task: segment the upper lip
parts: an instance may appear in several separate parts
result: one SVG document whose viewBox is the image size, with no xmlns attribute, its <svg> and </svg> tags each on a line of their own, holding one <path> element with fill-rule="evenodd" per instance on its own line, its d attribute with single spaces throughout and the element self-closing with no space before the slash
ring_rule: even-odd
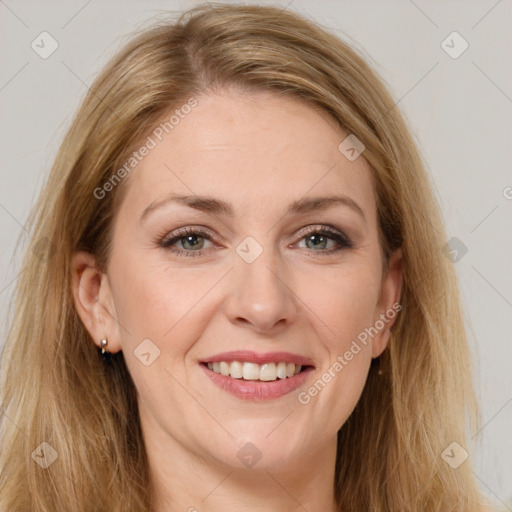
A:
<svg viewBox="0 0 512 512">
<path fill-rule="evenodd" d="M 253 351 L 243 350 L 224 352 L 202 359 L 202 363 L 215 362 L 230 362 L 234 361 L 245 362 L 250 362 L 260 364 L 275 362 L 274 363 L 280 362 L 293 363 L 296 365 L 309 366 L 314 366 L 312 360 L 307 357 L 283 351 L 277 352 L 258 353 Z"/>
</svg>

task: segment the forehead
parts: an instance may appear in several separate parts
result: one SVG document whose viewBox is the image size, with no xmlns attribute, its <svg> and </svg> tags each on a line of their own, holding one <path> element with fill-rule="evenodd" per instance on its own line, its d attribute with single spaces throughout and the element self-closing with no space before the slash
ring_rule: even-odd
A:
<svg viewBox="0 0 512 512">
<path fill-rule="evenodd" d="M 351 162 L 338 149 L 339 144 L 348 136 L 325 111 L 301 100 L 268 92 L 224 92 L 213 95 L 196 97 L 197 105 L 181 116 L 175 118 L 175 123 L 158 137 L 150 133 L 154 146 L 131 172 L 125 199 L 132 211 L 142 212 L 151 202 L 158 200 L 167 194 L 207 195 L 232 202 L 236 211 L 242 215 L 260 209 L 262 215 L 309 195 L 331 195 L 337 193 L 350 196 L 373 218 L 376 209 L 369 165 L 362 156 Z M 175 106 L 164 119 L 170 118 L 175 110 Z"/>
</svg>

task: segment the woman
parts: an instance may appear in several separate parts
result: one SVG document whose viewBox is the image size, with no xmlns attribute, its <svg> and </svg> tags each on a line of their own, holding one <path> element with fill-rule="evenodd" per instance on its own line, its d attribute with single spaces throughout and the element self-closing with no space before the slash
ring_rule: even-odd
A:
<svg viewBox="0 0 512 512">
<path fill-rule="evenodd" d="M 137 36 L 108 64 L 92 86 L 66 136 L 32 218 L 33 236 L 18 283 L 14 317 L 2 360 L 2 402 L 0 468 L 1 510 L 131 511 L 226 510 L 393 511 L 482 510 L 483 502 L 472 476 L 465 430 L 466 411 L 475 419 L 468 350 L 453 265 L 443 252 L 446 236 L 421 159 L 398 109 L 375 72 L 344 42 L 296 14 L 271 7 L 208 5 L 189 10 L 176 22 L 164 23 Z"/>
</svg>

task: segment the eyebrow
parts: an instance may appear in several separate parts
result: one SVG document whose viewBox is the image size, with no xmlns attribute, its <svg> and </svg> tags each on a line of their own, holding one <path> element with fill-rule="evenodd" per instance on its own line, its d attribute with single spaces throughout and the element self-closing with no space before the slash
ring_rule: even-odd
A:
<svg viewBox="0 0 512 512">
<path fill-rule="evenodd" d="M 180 195 L 172 194 L 162 199 L 153 202 L 145 208 L 140 217 L 140 222 L 144 221 L 147 216 L 152 212 L 170 203 L 174 203 L 182 205 L 215 215 L 224 216 L 232 218 L 235 214 L 231 203 L 208 196 L 188 195 Z M 344 206 L 348 207 L 361 216 L 366 224 L 366 218 L 362 209 L 354 200 L 347 196 L 343 195 L 335 195 L 337 196 L 314 197 L 307 197 L 296 201 L 290 204 L 288 208 L 288 213 L 300 214 L 323 211 L 330 209 L 336 206 Z"/>
</svg>

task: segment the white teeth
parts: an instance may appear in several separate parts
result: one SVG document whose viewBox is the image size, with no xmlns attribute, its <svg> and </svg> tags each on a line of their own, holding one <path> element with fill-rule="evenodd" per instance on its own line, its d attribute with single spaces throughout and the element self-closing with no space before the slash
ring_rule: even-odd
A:
<svg viewBox="0 0 512 512">
<path fill-rule="evenodd" d="M 255 363 L 251 363 L 245 362 L 243 365 L 243 378 L 246 380 L 257 380 L 259 379 L 260 369 L 259 365 Z"/>
<path fill-rule="evenodd" d="M 272 381 L 291 377 L 300 373 L 302 366 L 284 362 L 273 363 L 267 363 L 260 365 L 255 363 L 247 362 L 242 363 L 238 361 L 228 362 L 223 361 L 221 362 L 207 363 L 207 367 L 217 373 L 239 379 L 251 380 Z"/>
<path fill-rule="evenodd" d="M 225 376 L 229 376 L 229 373 L 230 369 L 228 363 L 224 362 L 220 362 L 220 373 Z"/>
<path fill-rule="evenodd" d="M 229 374 L 232 378 L 236 378 L 239 379 L 243 377 L 243 367 L 242 363 L 235 361 L 231 363 L 231 364 L 227 363 L 229 367 Z"/>
<path fill-rule="evenodd" d="M 283 379 L 287 377 L 287 366 L 285 362 L 279 362 L 277 366 L 277 377 L 280 377 L 278 378 Z"/>
<path fill-rule="evenodd" d="M 261 365 L 261 366 L 259 374 L 259 380 L 266 381 L 272 381 L 276 380 L 277 376 L 277 369 L 275 363 L 269 363 Z"/>
</svg>

